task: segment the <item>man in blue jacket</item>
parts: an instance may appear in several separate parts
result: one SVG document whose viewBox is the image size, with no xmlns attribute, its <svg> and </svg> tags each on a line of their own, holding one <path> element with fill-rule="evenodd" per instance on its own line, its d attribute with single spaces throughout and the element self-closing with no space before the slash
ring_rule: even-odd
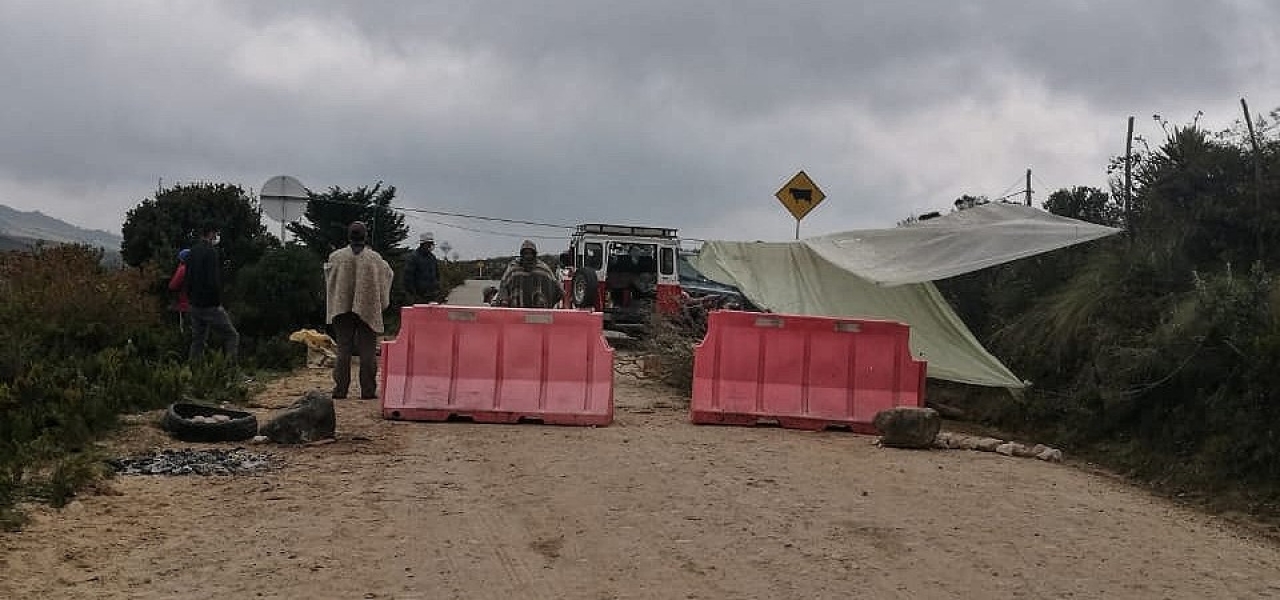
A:
<svg viewBox="0 0 1280 600">
<path fill-rule="evenodd" d="M 215 246 L 219 241 L 219 230 L 216 225 L 206 224 L 198 230 L 199 238 L 192 248 L 186 262 L 185 284 L 190 305 L 188 314 L 193 336 L 189 352 L 189 360 L 193 362 L 202 358 L 210 330 L 214 331 L 222 338 L 224 355 L 234 361 L 238 351 L 239 336 L 221 302 L 220 283 L 220 260 Z"/>
<path fill-rule="evenodd" d="M 434 243 L 433 234 L 429 232 L 421 234 L 419 247 L 410 254 L 406 262 L 404 285 L 413 304 L 424 304 L 438 301 L 439 289 L 439 280 L 438 261 L 433 253 Z"/>
</svg>

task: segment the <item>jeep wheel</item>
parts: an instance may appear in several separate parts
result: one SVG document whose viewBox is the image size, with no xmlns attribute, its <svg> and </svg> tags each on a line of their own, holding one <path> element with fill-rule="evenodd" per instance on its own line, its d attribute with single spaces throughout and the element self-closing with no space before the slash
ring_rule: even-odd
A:
<svg viewBox="0 0 1280 600">
<path fill-rule="evenodd" d="M 572 293 L 571 301 L 574 308 L 595 308 L 597 304 L 599 289 L 597 273 L 592 269 L 584 267 L 576 270 L 572 279 L 571 289 Z"/>
</svg>

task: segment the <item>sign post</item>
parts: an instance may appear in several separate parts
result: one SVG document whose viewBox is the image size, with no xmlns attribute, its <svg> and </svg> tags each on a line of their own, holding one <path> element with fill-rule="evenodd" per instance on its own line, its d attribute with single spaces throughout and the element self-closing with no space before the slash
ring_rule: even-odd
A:
<svg viewBox="0 0 1280 600">
<path fill-rule="evenodd" d="M 825 199 L 825 195 L 802 169 L 786 183 L 775 193 L 775 197 L 783 204 L 796 220 L 796 227 L 795 238 L 799 240 L 800 223 L 803 218 Z"/>
</svg>

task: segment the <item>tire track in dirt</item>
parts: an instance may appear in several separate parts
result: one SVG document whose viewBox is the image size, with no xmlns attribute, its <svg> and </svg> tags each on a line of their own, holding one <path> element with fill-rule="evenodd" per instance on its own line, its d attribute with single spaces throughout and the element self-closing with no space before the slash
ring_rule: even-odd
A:
<svg viewBox="0 0 1280 600">
<path fill-rule="evenodd" d="M 503 478 L 480 466 L 488 463 L 467 439 L 475 426 L 463 424 L 410 424 L 408 451 L 431 457 L 445 465 L 440 473 L 417 472 L 403 479 L 408 483 L 426 475 L 443 475 L 447 480 L 437 488 L 439 493 L 435 501 L 449 530 L 445 537 L 447 547 L 458 551 L 447 550 L 439 555 L 447 567 L 438 574 L 451 584 L 456 597 L 476 597 L 476 587 L 485 592 L 482 597 L 507 600 L 513 597 L 544 598 L 562 598 L 564 593 L 541 566 L 542 555 L 535 550 L 537 540 L 524 521 L 503 510 L 501 503 L 495 501 L 494 490 L 504 485 Z M 469 595 L 462 595 L 468 583 L 473 588 Z"/>
</svg>

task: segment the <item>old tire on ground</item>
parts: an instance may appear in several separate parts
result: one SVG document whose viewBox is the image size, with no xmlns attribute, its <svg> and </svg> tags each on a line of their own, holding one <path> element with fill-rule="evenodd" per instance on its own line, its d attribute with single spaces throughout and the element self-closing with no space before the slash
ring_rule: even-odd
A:
<svg viewBox="0 0 1280 600">
<path fill-rule="evenodd" d="M 584 267 L 576 270 L 572 279 L 571 290 L 572 294 L 571 302 L 574 308 L 594 308 L 597 304 L 599 292 L 599 282 L 597 273 L 592 269 Z"/>
<path fill-rule="evenodd" d="M 191 403 L 174 403 L 169 406 L 162 420 L 162 428 L 177 439 L 189 442 L 211 442 L 248 440 L 258 434 L 258 423 L 256 417 L 251 413 Z M 230 418 L 226 421 L 214 423 L 197 422 L 193 420 L 196 416 L 211 417 L 222 414 Z"/>
</svg>

